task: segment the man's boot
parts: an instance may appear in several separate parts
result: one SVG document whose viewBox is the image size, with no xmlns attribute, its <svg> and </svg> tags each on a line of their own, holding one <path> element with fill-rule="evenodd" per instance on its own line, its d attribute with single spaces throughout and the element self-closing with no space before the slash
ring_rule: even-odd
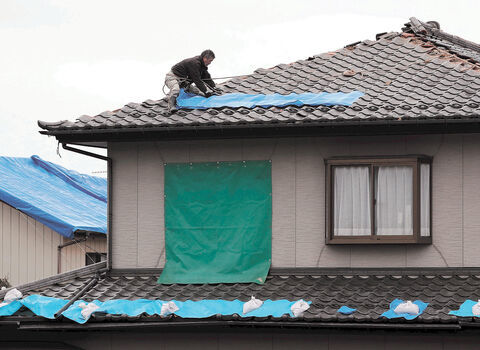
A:
<svg viewBox="0 0 480 350">
<path fill-rule="evenodd" d="M 174 114 L 178 110 L 176 106 L 176 96 L 170 96 L 168 100 L 168 110 L 170 114 Z"/>
</svg>

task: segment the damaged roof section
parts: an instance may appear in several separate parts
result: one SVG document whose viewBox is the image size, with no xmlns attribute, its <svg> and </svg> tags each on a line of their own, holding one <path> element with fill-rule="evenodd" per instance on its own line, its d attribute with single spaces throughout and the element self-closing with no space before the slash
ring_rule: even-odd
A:
<svg viewBox="0 0 480 350">
<path fill-rule="evenodd" d="M 473 63 L 480 63 L 480 45 L 459 37 L 442 31 L 438 22 L 432 21 L 424 23 L 413 17 L 412 17 L 402 30 L 407 33 L 412 33 L 440 47 L 442 47 L 454 54 Z"/>
<path fill-rule="evenodd" d="M 347 122 L 367 122 L 412 121 L 420 123 L 426 121 L 464 119 L 477 122 L 480 111 L 480 49 L 478 45 L 440 31 L 435 24 L 421 22 L 412 18 L 401 33 L 380 34 L 376 41 L 366 40 L 335 51 L 315 56 L 288 64 L 281 64 L 269 69 L 258 69 L 251 75 L 230 80 L 221 85 L 225 93 L 270 94 L 341 92 L 361 91 L 365 94 L 350 106 L 302 106 L 239 108 L 212 108 L 201 110 L 181 110 L 170 116 L 167 111 L 166 100 L 148 100 L 142 103 L 130 103 L 113 112 L 108 111 L 95 116 L 83 116 L 74 121 L 63 121 L 52 123 L 38 121 L 43 133 L 51 135 L 65 135 L 79 133 L 119 133 L 136 129 L 147 130 L 206 128 L 242 128 L 259 126 L 274 127 L 293 125 L 297 126 L 324 125 L 328 124 L 341 125 Z"/>
</svg>

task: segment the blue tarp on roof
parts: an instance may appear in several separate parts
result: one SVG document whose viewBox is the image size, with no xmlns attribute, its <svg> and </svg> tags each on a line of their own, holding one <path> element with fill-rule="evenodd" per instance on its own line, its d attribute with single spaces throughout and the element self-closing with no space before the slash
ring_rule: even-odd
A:
<svg viewBox="0 0 480 350">
<path fill-rule="evenodd" d="M 194 301 L 190 300 L 182 301 L 171 300 L 179 309 L 173 313 L 182 318 L 207 318 L 216 315 L 231 315 L 236 314 L 242 317 L 265 317 L 272 316 L 278 318 L 286 314 L 291 317 L 295 317 L 291 309 L 292 305 L 297 301 L 281 300 L 266 300 L 259 308 L 245 314 L 243 314 L 243 310 L 244 302 L 236 299 L 232 301 L 219 299 L 221 300 L 198 300 Z M 97 300 L 90 302 L 100 307 L 93 312 L 105 313 L 113 315 L 120 315 L 124 314 L 133 317 L 138 316 L 144 313 L 151 315 L 160 315 L 165 316 L 171 312 L 162 315 L 162 305 L 168 301 L 140 299 L 134 300 L 114 299 L 102 302 Z M 4 306 L 0 307 L 0 316 L 10 316 L 16 313 L 23 305 L 29 309 L 36 315 L 51 319 L 54 319 L 54 315 L 64 306 L 68 303 L 68 300 L 43 296 L 37 294 L 33 294 L 26 297 L 21 300 L 16 300 Z M 89 304 L 82 300 L 77 300 L 62 313 L 62 315 L 80 324 L 87 322 L 90 315 L 85 319 L 81 314 L 82 309 L 78 306 L 82 303 Z M 311 301 L 306 302 L 310 305 Z"/>
<path fill-rule="evenodd" d="M 261 94 L 228 93 L 218 96 L 212 96 L 208 98 L 194 94 L 188 93 L 181 89 L 177 101 L 177 107 L 191 109 L 201 109 L 225 107 L 229 107 L 236 108 L 241 107 L 252 108 L 257 106 L 262 107 L 269 107 L 273 106 L 282 107 L 290 105 L 298 106 L 307 105 L 313 106 L 324 105 L 328 106 L 335 105 L 349 106 L 355 102 L 358 98 L 365 94 L 359 91 L 354 91 L 347 93 L 338 92 L 334 93 L 292 93 L 288 95 L 283 95 L 276 93 L 267 95 Z"/>
<path fill-rule="evenodd" d="M 103 233 L 107 233 L 107 179 L 81 174 L 77 172 L 43 160 L 36 155 L 29 158 L 0 157 L 0 200 L 30 216 L 65 237 L 72 238 L 75 231 L 82 230 Z"/>
</svg>

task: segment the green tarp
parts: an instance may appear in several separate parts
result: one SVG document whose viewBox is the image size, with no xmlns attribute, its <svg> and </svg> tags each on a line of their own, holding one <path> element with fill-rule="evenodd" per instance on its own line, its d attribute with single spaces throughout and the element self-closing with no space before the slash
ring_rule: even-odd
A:
<svg viewBox="0 0 480 350">
<path fill-rule="evenodd" d="M 158 281 L 163 284 L 184 283 L 229 283 L 248 282 L 263 283 L 270 267 L 271 259 L 272 202 L 271 167 L 270 161 L 246 161 L 242 162 L 226 162 L 165 164 L 165 227 L 166 265 Z"/>
</svg>

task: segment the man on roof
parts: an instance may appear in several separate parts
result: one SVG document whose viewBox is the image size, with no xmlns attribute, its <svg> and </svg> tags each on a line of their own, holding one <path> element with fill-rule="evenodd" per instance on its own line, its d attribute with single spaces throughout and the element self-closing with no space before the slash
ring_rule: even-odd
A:
<svg viewBox="0 0 480 350">
<path fill-rule="evenodd" d="M 216 87 L 208 71 L 208 67 L 215 57 L 215 55 L 212 50 L 205 50 L 198 56 L 185 59 L 173 66 L 171 70 L 165 77 L 165 84 L 170 90 L 168 96 L 168 108 L 170 113 L 174 113 L 177 111 L 176 104 L 176 99 L 180 93 L 180 88 L 184 88 L 188 92 L 209 97 L 214 94 L 219 94 L 220 90 Z M 195 87 L 191 85 L 194 83 Z"/>
</svg>

